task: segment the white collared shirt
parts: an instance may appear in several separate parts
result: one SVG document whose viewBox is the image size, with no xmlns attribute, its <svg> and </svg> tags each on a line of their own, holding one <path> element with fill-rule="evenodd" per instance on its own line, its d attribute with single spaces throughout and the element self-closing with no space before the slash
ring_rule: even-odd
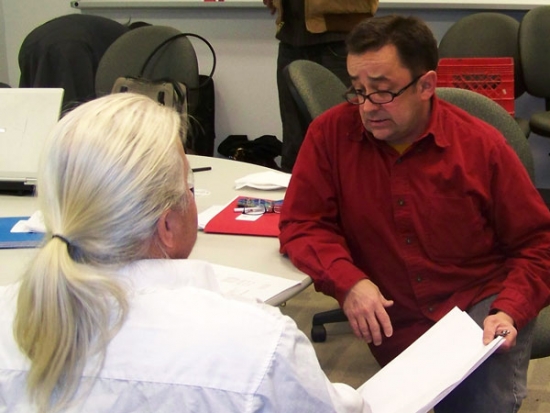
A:
<svg viewBox="0 0 550 413">
<path fill-rule="evenodd" d="M 83 380 L 84 384 L 91 383 L 91 391 L 81 384 L 78 395 L 64 412 L 122 413 L 129 412 L 210 412 L 219 413 L 274 412 L 295 413 L 316 412 L 369 412 L 358 392 L 344 384 L 331 384 L 321 369 L 311 343 L 290 318 L 282 315 L 278 309 L 267 305 L 224 298 L 219 292 L 212 267 L 205 262 L 190 260 L 146 260 L 129 265 L 120 272 L 120 279 L 128 284 L 130 307 L 128 318 L 120 331 L 109 344 L 105 363 L 97 377 Z M 25 391 L 28 362 L 18 349 L 13 339 L 12 326 L 18 285 L 0 287 L 0 412 L 27 413 L 37 411 L 30 405 Z M 89 365 L 86 371 L 91 372 L 93 366 Z"/>
</svg>

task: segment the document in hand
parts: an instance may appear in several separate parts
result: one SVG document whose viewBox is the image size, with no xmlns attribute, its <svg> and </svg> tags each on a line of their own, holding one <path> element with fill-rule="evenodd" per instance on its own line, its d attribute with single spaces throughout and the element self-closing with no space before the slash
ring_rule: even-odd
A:
<svg viewBox="0 0 550 413">
<path fill-rule="evenodd" d="M 468 314 L 455 307 L 428 331 L 396 358 L 382 369 L 358 389 L 371 409 L 372 413 L 425 413 L 429 411 L 493 353 L 500 345 L 504 339 L 503 337 L 496 338 L 486 346 L 482 342 L 482 330 Z"/>
</svg>

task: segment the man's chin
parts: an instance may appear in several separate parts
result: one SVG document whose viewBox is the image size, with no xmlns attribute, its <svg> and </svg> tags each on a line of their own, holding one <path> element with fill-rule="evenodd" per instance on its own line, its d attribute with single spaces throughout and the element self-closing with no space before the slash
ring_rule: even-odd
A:
<svg viewBox="0 0 550 413">
<path fill-rule="evenodd" d="M 377 140 L 381 141 L 385 141 L 388 139 L 388 135 L 385 131 L 373 129 L 371 128 L 369 129 L 367 129 L 373 137 Z"/>
<path fill-rule="evenodd" d="M 380 140 L 385 140 L 385 138 L 388 134 L 388 128 L 390 125 L 386 122 L 375 122 L 369 121 L 371 122 L 364 122 L 364 126 L 366 130 L 376 138 Z"/>
</svg>

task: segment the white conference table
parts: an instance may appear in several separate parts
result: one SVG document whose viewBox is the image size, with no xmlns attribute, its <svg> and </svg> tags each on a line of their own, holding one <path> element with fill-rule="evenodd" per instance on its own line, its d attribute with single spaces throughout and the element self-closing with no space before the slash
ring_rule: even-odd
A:
<svg viewBox="0 0 550 413">
<path fill-rule="evenodd" d="M 279 242 L 277 237 L 268 237 L 204 233 L 199 231 L 196 244 L 189 258 L 203 260 L 213 263 L 281 277 L 296 281 L 297 285 L 279 294 L 266 302 L 270 304 L 278 305 L 290 299 L 311 284 L 311 278 L 295 268 L 289 259 L 279 254 Z M 191 155 L 187 155 L 192 168 L 211 167 L 211 171 L 203 171 L 194 173 L 197 209 L 199 213 L 214 205 L 224 205 L 239 195 L 273 199 L 283 199 L 285 191 L 281 189 L 266 191 L 249 188 L 234 189 L 234 181 L 248 174 L 271 170 L 262 166 L 224 159 Z M 0 249 L 0 285 L 16 281 L 34 255 L 36 249 Z M 36 200 L 33 196 L 0 195 L 0 216 L 29 216 L 37 210 Z"/>
</svg>

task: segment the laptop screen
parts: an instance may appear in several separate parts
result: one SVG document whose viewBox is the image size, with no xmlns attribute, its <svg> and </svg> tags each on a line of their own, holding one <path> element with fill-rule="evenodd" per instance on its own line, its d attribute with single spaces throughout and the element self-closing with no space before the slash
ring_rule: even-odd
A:
<svg viewBox="0 0 550 413">
<path fill-rule="evenodd" d="M 60 117 L 63 89 L 59 88 L 0 88 L 0 190 L 4 191 L 9 190 L 33 190 L 36 180 L 40 155 L 46 138 Z"/>
</svg>

